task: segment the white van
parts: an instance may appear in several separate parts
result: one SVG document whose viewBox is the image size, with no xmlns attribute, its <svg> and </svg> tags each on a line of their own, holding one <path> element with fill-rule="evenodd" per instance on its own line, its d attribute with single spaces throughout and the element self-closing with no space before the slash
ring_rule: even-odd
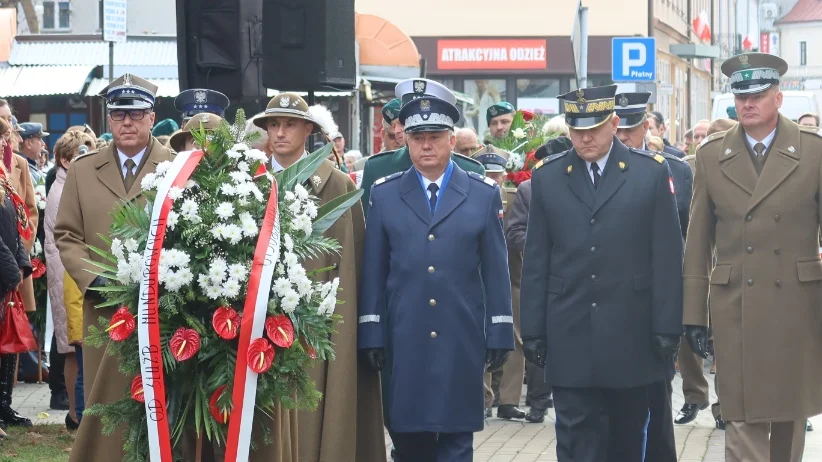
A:
<svg viewBox="0 0 822 462">
<path fill-rule="evenodd" d="M 780 112 L 787 117 L 796 122 L 801 115 L 808 113 L 813 113 L 818 114 L 818 108 L 814 93 L 807 91 L 786 91 L 781 92 L 783 93 L 783 103 Z M 715 96 L 713 103 L 711 120 L 715 120 L 719 118 L 728 118 L 727 112 L 727 108 L 734 105 L 734 96 L 731 92 Z"/>
</svg>

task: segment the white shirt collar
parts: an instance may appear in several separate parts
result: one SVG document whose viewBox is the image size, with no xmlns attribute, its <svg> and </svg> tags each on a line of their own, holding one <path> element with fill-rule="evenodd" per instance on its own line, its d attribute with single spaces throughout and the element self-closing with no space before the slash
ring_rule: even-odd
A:
<svg viewBox="0 0 822 462">
<path fill-rule="evenodd" d="M 442 185 L 442 184 L 445 174 L 443 173 L 437 180 L 432 182 L 423 176 L 421 176 L 422 178 L 423 186 L 427 196 L 430 199 L 431 194 L 428 188 L 430 184 L 435 183 L 438 187 L 438 194 L 441 189 Z"/>
<path fill-rule="evenodd" d="M 602 175 L 604 174 L 604 170 L 613 147 L 613 141 L 609 149 L 607 154 L 596 162 L 599 167 L 599 174 Z M 587 161 L 586 162 L 587 169 L 590 175 L 593 175 L 591 168 L 592 163 Z"/>
<path fill-rule="evenodd" d="M 772 143 L 775 137 L 776 132 L 776 128 L 768 135 L 761 142 L 765 147 L 765 151 L 767 151 Z M 754 139 L 746 133 L 746 140 L 751 151 L 755 152 L 753 148 L 759 142 Z"/>
<path fill-rule="evenodd" d="M 274 155 L 272 153 L 271 160 L 271 167 L 274 173 L 277 173 L 285 169 L 285 168 L 278 163 Z M 303 155 L 298 160 L 302 159 L 306 157 L 308 153 L 304 151 Z"/>
<path fill-rule="evenodd" d="M 143 157 L 147 149 L 147 145 L 145 149 L 144 147 L 140 152 L 135 155 L 131 157 L 128 156 L 118 149 L 117 150 L 119 160 L 120 164 L 121 173 L 125 179 L 127 173 L 127 169 L 125 163 L 128 159 L 132 159 L 135 164 L 135 168 L 134 175 L 138 174 L 137 169 L 141 163 Z"/>
</svg>

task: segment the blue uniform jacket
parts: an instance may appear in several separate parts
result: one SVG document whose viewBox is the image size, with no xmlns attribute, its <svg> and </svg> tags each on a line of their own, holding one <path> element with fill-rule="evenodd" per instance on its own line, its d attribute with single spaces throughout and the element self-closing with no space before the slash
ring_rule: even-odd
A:
<svg viewBox="0 0 822 462">
<path fill-rule="evenodd" d="M 503 232 L 500 190 L 496 183 L 476 173 L 467 173 L 455 165 L 450 180 L 444 188 L 434 215 L 430 212 L 427 198 L 414 169 L 392 175 L 376 182 L 371 193 L 371 209 L 367 221 L 360 293 L 358 347 L 363 348 L 385 348 L 387 364 L 382 373 L 386 423 L 394 432 L 475 432 L 483 429 L 483 378 L 486 349 L 514 349 L 514 333 L 506 245 Z"/>
<path fill-rule="evenodd" d="M 531 206 L 529 211 L 524 258 L 521 303 L 521 331 L 523 340 L 535 338 L 545 339 L 547 346 L 546 375 L 554 386 L 581 388 L 623 388 L 644 386 L 667 378 L 668 363 L 657 357 L 653 342 L 653 334 L 681 335 L 683 292 L 682 272 L 683 246 L 671 175 L 668 164 L 661 155 L 628 148 L 615 138 L 598 190 L 594 190 L 585 162 L 573 150 L 551 157 L 533 173 Z"/>
</svg>

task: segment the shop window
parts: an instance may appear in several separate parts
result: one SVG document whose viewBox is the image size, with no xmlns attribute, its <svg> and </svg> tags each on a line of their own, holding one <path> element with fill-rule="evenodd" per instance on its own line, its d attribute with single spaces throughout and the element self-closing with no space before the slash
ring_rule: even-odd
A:
<svg viewBox="0 0 822 462">
<path fill-rule="evenodd" d="M 516 82 L 517 95 L 516 108 L 552 115 L 559 114 L 559 102 L 557 98 L 560 93 L 560 79 L 517 79 Z"/>
<path fill-rule="evenodd" d="M 473 128 L 478 134 L 480 139 L 484 139 L 487 130 L 486 113 L 487 109 L 494 104 L 501 101 L 508 101 L 506 93 L 506 80 L 502 79 L 473 79 L 464 81 L 464 93 L 469 97 L 473 99 L 474 105 L 464 104 L 462 114 L 463 121 L 462 126 L 466 128 Z"/>
</svg>

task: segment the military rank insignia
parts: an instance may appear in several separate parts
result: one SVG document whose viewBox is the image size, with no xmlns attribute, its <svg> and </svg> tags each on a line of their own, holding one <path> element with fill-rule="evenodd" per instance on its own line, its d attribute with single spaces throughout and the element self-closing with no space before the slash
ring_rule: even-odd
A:
<svg viewBox="0 0 822 462">
<path fill-rule="evenodd" d="M 566 170 L 566 174 L 571 174 L 573 170 L 573 165 L 568 165 L 567 169 Z"/>
<path fill-rule="evenodd" d="M 657 154 L 653 157 L 658 163 L 662 164 L 665 160 L 663 156 L 658 154 Z"/>
<path fill-rule="evenodd" d="M 619 162 L 618 165 L 621 171 L 624 171 L 626 168 L 626 164 L 623 162 Z"/>
</svg>

